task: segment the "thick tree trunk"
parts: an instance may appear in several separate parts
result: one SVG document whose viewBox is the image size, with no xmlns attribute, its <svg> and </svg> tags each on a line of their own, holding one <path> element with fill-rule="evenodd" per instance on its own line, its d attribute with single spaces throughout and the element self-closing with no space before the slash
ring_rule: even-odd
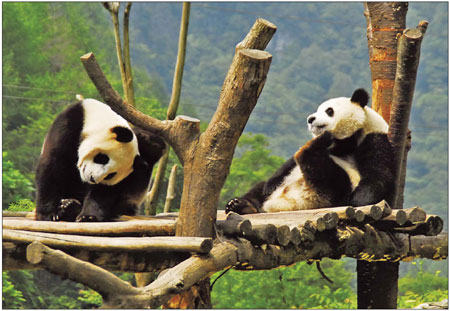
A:
<svg viewBox="0 0 450 311">
<path fill-rule="evenodd" d="M 369 53 L 369 62 L 371 70 L 372 80 L 372 108 L 380 114 L 388 123 L 390 115 L 390 107 L 392 99 L 396 68 L 397 48 L 397 36 L 402 33 L 406 26 L 406 15 L 408 6 L 408 2 L 366 2 L 364 15 L 366 16 L 367 28 L 367 34 Z"/>
<path fill-rule="evenodd" d="M 406 15 L 408 6 L 408 2 L 366 2 L 364 15 L 366 15 L 369 58 L 372 80 L 372 108 L 376 111 L 389 123 L 397 63 L 397 38 L 406 27 Z M 372 263 L 364 261 L 357 261 L 358 308 L 384 308 L 393 309 L 397 308 L 398 278 L 399 263 Z M 392 206 L 392 202 L 387 202 Z"/>
</svg>

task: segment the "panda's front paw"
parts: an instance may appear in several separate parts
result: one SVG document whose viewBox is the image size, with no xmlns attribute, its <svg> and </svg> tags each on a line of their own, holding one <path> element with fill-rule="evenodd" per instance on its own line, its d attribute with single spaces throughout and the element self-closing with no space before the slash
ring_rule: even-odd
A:
<svg viewBox="0 0 450 311">
<path fill-rule="evenodd" d="M 90 215 L 80 215 L 76 218 L 76 222 L 97 222 L 99 221 L 96 216 Z"/>
<path fill-rule="evenodd" d="M 244 199 L 234 198 L 228 202 L 225 208 L 225 213 L 234 212 L 240 214 L 245 214 L 258 213 L 258 211 L 249 201 Z"/>
<path fill-rule="evenodd" d="M 77 215 L 80 213 L 82 205 L 81 204 L 78 200 L 74 199 L 62 199 L 59 206 L 55 213 L 51 216 L 51 220 L 54 221 L 64 221 L 71 222 L 75 221 Z"/>
<path fill-rule="evenodd" d="M 333 136 L 329 131 L 325 131 L 325 132 L 318 136 L 312 140 L 312 145 L 314 145 L 314 147 L 324 148 L 328 148 L 333 142 Z"/>
</svg>

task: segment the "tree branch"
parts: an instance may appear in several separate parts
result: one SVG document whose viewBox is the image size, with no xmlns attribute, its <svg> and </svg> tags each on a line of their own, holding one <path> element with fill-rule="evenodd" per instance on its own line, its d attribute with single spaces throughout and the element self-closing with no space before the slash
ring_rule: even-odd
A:
<svg viewBox="0 0 450 311">
<path fill-rule="evenodd" d="M 398 46 L 397 65 L 393 95 L 393 99 L 388 134 L 389 140 L 394 150 L 394 159 L 396 175 L 396 184 L 393 208 L 402 208 L 398 205 L 399 197 L 404 193 L 399 193 L 400 181 L 401 181 L 403 161 L 405 154 L 406 143 L 410 113 L 411 109 L 417 73 L 420 57 L 420 53 L 421 43 L 427 27 L 428 22 L 422 21 L 416 29 L 409 29 L 405 30 L 398 40 Z"/>
<path fill-rule="evenodd" d="M 124 11 L 123 24 L 124 24 L 123 33 L 124 44 L 123 45 L 123 50 L 124 66 L 126 78 L 124 89 L 126 86 L 128 96 L 126 96 L 127 100 L 130 105 L 135 106 L 134 92 L 133 77 L 132 72 L 130 52 L 129 35 L 129 18 L 132 2 L 128 2 Z"/>
<path fill-rule="evenodd" d="M 174 121 L 161 121 L 144 114 L 123 100 L 117 92 L 112 87 L 106 78 L 95 58 L 94 53 L 88 53 L 80 58 L 88 75 L 96 87 L 100 95 L 107 104 L 117 113 L 133 124 L 137 126 L 161 136 L 170 144 L 179 158 L 181 163 L 184 164 L 185 152 L 190 143 L 198 137 L 200 131 L 199 126 L 199 120 L 185 116 L 178 116 Z"/>
<path fill-rule="evenodd" d="M 128 283 L 120 279 L 113 274 L 92 264 L 72 257 L 59 250 L 54 250 L 46 246 L 39 242 L 32 242 L 27 248 L 27 259 L 30 263 L 43 266 L 49 271 L 53 273 L 85 285 L 91 288 L 101 294 L 103 298 L 107 300 L 118 295 L 140 295 L 142 291 L 132 286 Z"/>
</svg>

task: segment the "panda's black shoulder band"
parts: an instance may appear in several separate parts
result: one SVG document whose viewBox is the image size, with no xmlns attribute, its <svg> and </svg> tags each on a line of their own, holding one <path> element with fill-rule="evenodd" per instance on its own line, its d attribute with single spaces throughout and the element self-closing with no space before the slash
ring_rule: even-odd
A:
<svg viewBox="0 0 450 311">
<path fill-rule="evenodd" d="M 357 103 L 362 107 L 364 108 L 368 103 L 369 99 L 369 95 L 365 89 L 361 88 L 356 90 L 355 90 L 351 98 L 351 102 L 356 103 Z"/>
</svg>

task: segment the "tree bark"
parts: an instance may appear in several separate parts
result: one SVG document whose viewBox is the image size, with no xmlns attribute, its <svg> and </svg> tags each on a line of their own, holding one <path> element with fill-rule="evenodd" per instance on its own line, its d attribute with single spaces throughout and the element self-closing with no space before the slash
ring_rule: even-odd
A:
<svg viewBox="0 0 450 311">
<path fill-rule="evenodd" d="M 46 246 L 39 242 L 32 242 L 27 248 L 27 260 L 33 264 L 39 264 L 43 266 L 51 272 L 69 279 L 78 282 L 87 286 L 98 292 L 106 301 L 118 295 L 137 295 L 142 293 L 142 291 L 134 287 L 107 271 L 92 264 L 72 257 L 59 250 L 54 250 Z"/>
<path fill-rule="evenodd" d="M 172 122 L 171 120 L 161 121 L 145 114 L 139 111 L 134 107 L 122 99 L 118 93 L 113 89 L 99 66 L 93 53 L 88 53 L 80 58 L 86 71 L 92 81 L 96 87 L 100 95 L 107 104 L 117 113 L 133 124 L 146 130 L 161 136 L 166 141 L 171 145 L 180 161 L 183 165 L 187 153 L 192 143 L 197 140 L 200 132 L 200 120 L 185 116 L 177 116 Z"/>
<path fill-rule="evenodd" d="M 176 181 L 177 169 L 178 165 L 174 165 L 172 168 L 169 178 L 167 191 L 165 203 L 163 212 L 165 213 L 169 213 L 171 208 L 172 202 L 176 195 L 175 191 Z"/>
<path fill-rule="evenodd" d="M 123 46 L 123 56 L 124 70 L 126 75 L 126 79 L 125 83 L 124 88 L 126 87 L 128 96 L 126 96 L 127 100 L 131 106 L 135 106 L 134 90 L 132 70 L 131 63 L 130 49 L 129 38 L 129 17 L 132 4 L 133 3 L 129 2 L 126 7 L 124 11 L 123 24 L 124 24 L 123 33 L 123 37 L 124 41 Z"/>
<path fill-rule="evenodd" d="M 212 246 L 212 238 L 206 238 L 166 237 L 142 237 L 136 238 L 124 237 L 120 238 L 114 237 L 98 237 L 71 235 L 64 235 L 48 233 L 17 230 L 3 229 L 3 240 L 18 243 L 30 243 L 34 241 L 38 241 L 50 246 L 66 248 L 73 248 L 90 250 L 109 251 L 145 251 L 149 252 L 170 251 L 208 253 Z"/>
<path fill-rule="evenodd" d="M 3 229 L 25 230 L 29 231 L 55 233 L 62 234 L 88 235 L 93 236 L 167 236 L 175 234 L 176 219 L 164 219 L 148 218 L 148 220 L 136 220 L 117 222 L 85 223 L 67 222 L 59 222 L 24 220 L 8 219 L 9 217 L 3 219 Z"/>
<path fill-rule="evenodd" d="M 408 7 L 408 2 L 366 2 L 364 15 L 366 16 L 369 59 L 372 81 L 372 108 L 376 111 L 389 123 L 395 77 L 397 65 L 397 38 L 406 27 L 406 15 Z M 357 261 L 358 308 L 388 308 L 393 309 L 397 308 L 398 276 L 399 263 L 373 263 L 362 261 Z M 393 207 L 392 202 L 387 202 Z"/>
<path fill-rule="evenodd" d="M 402 33 L 406 26 L 406 15 L 408 7 L 408 2 L 366 2 L 364 14 L 366 18 L 367 26 L 367 34 L 369 54 L 369 62 L 371 70 L 372 82 L 372 108 L 380 114 L 388 123 L 389 121 L 391 104 L 395 77 L 397 53 L 397 36 Z"/>
<path fill-rule="evenodd" d="M 396 182 L 396 193 L 394 197 L 393 208 L 402 208 L 397 202 L 403 201 L 402 197 L 403 193 L 398 189 L 401 183 L 404 160 L 406 154 L 408 126 L 413 97 L 420 56 L 421 43 L 429 22 L 421 21 L 417 29 L 408 29 L 403 32 L 398 41 L 398 48 L 397 65 L 394 90 L 393 91 L 393 100 L 389 125 L 389 139 L 394 151 L 394 161 L 397 179 Z"/>
</svg>

